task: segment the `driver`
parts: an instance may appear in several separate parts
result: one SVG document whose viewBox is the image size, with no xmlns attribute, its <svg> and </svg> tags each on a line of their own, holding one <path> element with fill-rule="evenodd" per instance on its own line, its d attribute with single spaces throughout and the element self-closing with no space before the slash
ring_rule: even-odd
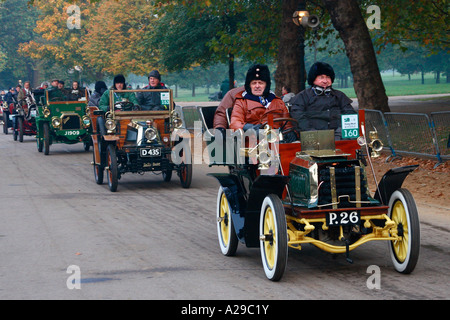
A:
<svg viewBox="0 0 450 320">
<path fill-rule="evenodd" d="M 126 90 L 126 83 L 124 75 L 116 75 L 113 80 L 113 86 L 109 89 L 104 92 L 100 99 L 99 104 L 99 109 L 106 112 L 110 110 L 110 104 L 109 106 L 110 98 L 110 90 Z M 114 92 L 114 103 L 122 101 L 128 101 L 132 103 L 136 106 L 139 105 L 136 96 L 133 92 Z"/>
<path fill-rule="evenodd" d="M 273 114 L 273 118 L 290 118 L 289 112 L 282 99 L 276 96 L 270 89 L 271 82 L 269 68 L 265 65 L 256 64 L 249 68 L 246 77 L 244 91 L 236 95 L 236 99 L 231 116 L 230 128 L 235 130 L 240 129 L 246 131 L 250 129 L 259 130 L 265 122 L 267 123 L 269 114 Z M 297 135 L 294 130 L 285 133 L 284 138 L 284 142 L 292 142 L 297 140 Z M 284 130 L 289 129 L 294 129 L 292 124 L 289 120 L 287 123 L 283 122 L 274 122 L 273 129 L 277 129 L 284 125 Z"/>
</svg>

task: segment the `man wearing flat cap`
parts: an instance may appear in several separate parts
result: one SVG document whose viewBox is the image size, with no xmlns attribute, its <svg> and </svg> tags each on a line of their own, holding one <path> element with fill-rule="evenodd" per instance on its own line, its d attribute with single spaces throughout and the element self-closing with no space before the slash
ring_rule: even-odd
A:
<svg viewBox="0 0 450 320">
<path fill-rule="evenodd" d="M 341 114 L 352 114 L 356 113 L 351 104 L 353 102 L 342 92 L 331 87 L 335 77 L 334 69 L 328 64 L 324 62 L 316 62 L 311 67 L 309 71 L 307 80 L 310 87 L 299 93 L 290 100 L 292 105 L 291 110 L 291 116 L 298 121 L 298 131 L 327 130 L 331 129 L 335 130 L 335 140 L 341 140 Z"/>
<path fill-rule="evenodd" d="M 137 92 L 137 98 L 142 109 L 143 110 L 167 110 L 169 106 L 161 104 L 161 92 Z M 154 70 L 149 73 L 148 78 L 149 84 L 143 88 L 147 90 L 154 89 L 168 89 L 161 81 L 161 76 L 158 70 Z"/>
</svg>

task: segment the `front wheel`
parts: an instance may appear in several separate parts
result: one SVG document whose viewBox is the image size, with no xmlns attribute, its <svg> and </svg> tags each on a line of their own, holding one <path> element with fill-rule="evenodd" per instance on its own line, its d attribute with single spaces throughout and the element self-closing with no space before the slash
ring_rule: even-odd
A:
<svg viewBox="0 0 450 320">
<path fill-rule="evenodd" d="M 285 270 L 287 263 L 288 249 L 287 226 L 284 208 L 282 203 L 278 196 L 271 194 L 266 196 L 261 207 L 260 220 L 260 246 L 261 256 L 265 274 L 268 279 L 274 281 L 280 280 Z"/>
<path fill-rule="evenodd" d="M 108 166 L 107 175 L 108 185 L 110 189 L 111 192 L 115 192 L 117 190 L 118 184 L 118 171 L 117 158 L 115 146 L 113 144 L 109 144 L 107 147 L 107 160 Z"/>
<path fill-rule="evenodd" d="M 4 134 L 8 134 L 8 124 L 9 120 L 7 112 L 4 111 L 3 114 L 3 130 Z"/>
<path fill-rule="evenodd" d="M 19 138 L 19 142 L 23 142 L 24 132 L 24 119 L 21 117 L 19 117 L 18 120 L 18 124 Z"/>
<path fill-rule="evenodd" d="M 221 251 L 226 256 L 234 256 L 236 252 L 238 245 L 238 240 L 232 220 L 232 216 L 229 203 L 227 199 L 224 190 L 220 186 L 217 198 L 217 209 L 216 213 L 217 225 L 218 238 Z"/>
<path fill-rule="evenodd" d="M 44 154 L 47 155 L 49 154 L 50 142 L 50 132 L 49 123 L 45 122 L 43 125 L 43 133 L 44 139 L 43 144 Z"/>
<path fill-rule="evenodd" d="M 104 176 L 104 169 L 102 165 L 103 164 L 96 164 L 95 153 L 95 148 L 92 153 L 93 155 L 93 164 L 94 176 L 96 183 L 100 185 L 103 184 Z"/>
<path fill-rule="evenodd" d="M 418 212 L 414 199 L 410 192 L 406 189 L 400 188 L 393 193 L 389 202 L 389 218 L 394 221 L 397 226 L 397 230 L 399 238 L 398 240 L 394 240 L 389 243 L 390 256 L 396 270 L 401 273 L 406 274 L 411 273 L 414 269 L 418 260 L 420 248 L 420 230 Z"/>
</svg>

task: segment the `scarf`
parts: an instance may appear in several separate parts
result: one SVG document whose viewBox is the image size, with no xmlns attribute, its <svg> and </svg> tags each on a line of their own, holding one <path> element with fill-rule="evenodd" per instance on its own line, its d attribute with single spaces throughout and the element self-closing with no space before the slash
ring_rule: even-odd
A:
<svg viewBox="0 0 450 320">
<path fill-rule="evenodd" d="M 276 97 L 274 93 L 273 92 L 269 92 L 269 94 L 267 98 L 266 98 L 262 96 L 256 96 L 246 91 L 245 90 L 242 94 L 243 98 L 261 103 L 263 106 L 267 108 L 271 101 Z"/>
</svg>

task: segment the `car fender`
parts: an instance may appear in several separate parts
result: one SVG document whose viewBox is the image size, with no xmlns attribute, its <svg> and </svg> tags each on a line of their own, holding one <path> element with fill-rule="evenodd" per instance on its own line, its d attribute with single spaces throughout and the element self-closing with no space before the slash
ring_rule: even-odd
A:
<svg viewBox="0 0 450 320">
<path fill-rule="evenodd" d="M 379 201 L 383 204 L 387 205 L 391 196 L 397 189 L 401 188 L 403 182 L 409 173 L 415 170 L 419 165 L 411 165 L 409 166 L 405 166 L 391 169 L 384 174 L 380 181 L 376 192 L 374 198 Z"/>
</svg>

